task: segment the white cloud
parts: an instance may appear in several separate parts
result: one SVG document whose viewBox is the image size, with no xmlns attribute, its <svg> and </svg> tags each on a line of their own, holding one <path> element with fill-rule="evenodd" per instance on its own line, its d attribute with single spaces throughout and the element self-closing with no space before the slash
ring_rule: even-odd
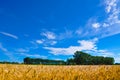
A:
<svg viewBox="0 0 120 80">
<path fill-rule="evenodd" d="M 45 56 L 37 54 L 33 54 L 23 53 L 19 53 L 22 55 L 29 57 L 42 58 L 47 58 L 47 56 Z"/>
<path fill-rule="evenodd" d="M 76 30 L 78 35 L 82 37 L 93 37 L 104 38 L 110 36 L 117 35 L 115 34 L 120 34 L 120 7 L 119 3 L 120 5 L 120 0 L 105 0 L 105 8 L 106 12 L 105 16 L 106 18 L 100 21 L 98 21 L 97 17 L 92 17 L 90 18 L 85 26 L 85 28 L 81 30 L 81 29 Z M 95 28 L 97 29 L 92 29 Z"/>
<path fill-rule="evenodd" d="M 36 40 L 36 43 L 41 44 L 45 43 L 44 42 L 44 40 Z"/>
<path fill-rule="evenodd" d="M 11 52 L 9 51 L 8 50 L 8 49 L 3 46 L 1 42 L 0 45 L 0 49 L 6 56 L 10 58 L 10 59 L 15 61 L 13 56 Z"/>
<path fill-rule="evenodd" d="M 106 23 L 102 23 L 104 24 L 101 26 L 106 27 L 108 27 L 110 25 Z"/>
<path fill-rule="evenodd" d="M 119 16 L 120 16 L 119 13 L 120 15 L 120 10 L 119 1 L 117 0 L 107 0 L 105 1 L 106 5 L 107 10 L 108 8 L 108 14 L 109 12 L 108 16 L 109 15 L 106 22 L 107 22 L 111 25 L 118 23 L 120 23 Z M 108 7 L 110 7 L 110 11 L 109 8 Z"/>
<path fill-rule="evenodd" d="M 26 49 L 20 48 L 16 50 L 18 53 L 22 53 L 29 52 L 29 49 Z"/>
<path fill-rule="evenodd" d="M 94 55 L 95 56 L 99 56 L 110 57 L 114 57 L 115 61 L 115 62 L 119 62 L 120 60 L 118 57 L 120 54 L 116 57 L 117 54 L 107 51 L 109 50 L 106 50 L 102 49 L 104 50 L 99 50 L 96 44 L 96 43 L 98 40 L 98 38 L 95 38 L 91 40 L 80 40 L 77 42 L 81 45 L 77 46 L 70 46 L 67 48 L 63 48 L 49 47 L 44 47 L 44 49 L 46 49 L 50 51 L 50 53 L 54 54 L 55 55 L 72 55 L 77 51 L 84 51 L 91 54 L 92 52 Z"/>
<path fill-rule="evenodd" d="M 7 52 L 8 50 L 2 46 L 1 42 L 0 44 L 0 48 L 2 51 Z"/>
<path fill-rule="evenodd" d="M 106 27 L 102 29 L 103 34 L 102 37 L 113 36 L 111 35 L 119 34 L 120 32 L 120 25 L 119 27 L 120 23 L 120 18 L 119 20 L 120 14 L 120 4 L 119 6 L 120 1 L 118 0 L 107 0 L 105 1 L 107 16 L 108 14 L 108 18 L 105 19 L 103 23 L 100 23 L 104 26 L 102 27 Z"/>
<path fill-rule="evenodd" d="M 45 46 L 50 45 L 54 45 L 58 42 L 57 41 L 51 40 L 46 40 L 42 39 L 40 40 L 36 40 L 36 41 L 37 44 L 41 44 Z"/>
<path fill-rule="evenodd" d="M 93 22 L 92 27 L 97 29 L 98 28 L 100 27 L 100 23 L 94 23 Z"/>
<path fill-rule="evenodd" d="M 69 29 L 65 27 L 64 28 L 62 31 L 62 32 L 56 34 L 56 40 L 60 40 L 67 39 L 74 37 L 74 31 Z"/>
<path fill-rule="evenodd" d="M 11 37 L 15 39 L 18 39 L 18 37 L 12 34 L 4 32 L 0 32 L 2 34 L 6 36 Z"/>
<path fill-rule="evenodd" d="M 77 42 L 81 44 L 78 46 L 71 46 L 67 48 L 60 48 L 48 47 L 44 47 L 44 49 L 50 50 L 50 53 L 57 55 L 70 55 L 75 54 L 73 53 L 77 51 L 88 50 L 92 50 L 97 49 L 95 44 L 94 40 L 87 40 L 89 41 L 86 40 L 82 40 Z"/>
<path fill-rule="evenodd" d="M 107 50 L 95 50 L 96 53 L 100 56 L 109 57 L 113 57 L 114 55 L 114 53 L 110 52 Z"/>
<path fill-rule="evenodd" d="M 120 63 L 120 56 L 116 56 L 118 57 L 115 57 L 115 63 Z"/>
<path fill-rule="evenodd" d="M 54 45 L 58 42 L 56 41 L 51 41 L 50 44 L 52 45 Z"/>
<path fill-rule="evenodd" d="M 29 55 L 31 48 L 18 48 L 20 49 L 15 49 L 15 53 L 18 55 L 22 55 L 28 57 L 43 58 L 47 58 L 47 56 L 45 56 L 38 54 L 34 54 L 36 53 L 32 54 L 34 53 L 30 54 Z"/>
<path fill-rule="evenodd" d="M 105 30 L 107 31 L 102 31 L 105 33 L 102 33 L 100 38 L 105 38 L 106 37 L 115 35 L 120 33 L 120 28 L 119 24 L 115 24 L 114 26 L 113 24 L 113 28 L 110 27 Z"/>
<path fill-rule="evenodd" d="M 48 39 L 55 39 L 56 37 L 54 33 L 52 32 L 46 31 L 48 32 L 45 32 L 41 33 L 41 35 L 46 37 Z"/>
<path fill-rule="evenodd" d="M 82 28 L 80 28 L 76 30 L 75 33 L 79 35 L 81 35 L 83 32 Z"/>
<path fill-rule="evenodd" d="M 105 9 L 107 13 L 110 13 L 113 8 L 116 7 L 116 1 L 118 0 L 105 0 L 106 8 Z"/>
<path fill-rule="evenodd" d="M 91 41 L 81 40 L 83 41 L 79 41 L 77 42 L 81 44 L 81 50 L 91 50 L 96 48 L 95 42 Z"/>
</svg>

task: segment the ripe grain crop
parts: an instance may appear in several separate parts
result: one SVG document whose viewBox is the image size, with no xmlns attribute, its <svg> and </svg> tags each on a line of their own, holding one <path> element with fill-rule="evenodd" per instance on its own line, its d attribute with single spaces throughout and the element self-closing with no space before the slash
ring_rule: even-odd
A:
<svg viewBox="0 0 120 80">
<path fill-rule="evenodd" d="M 0 67 L 0 80 L 120 80 L 120 66 L 118 65 L 101 65 L 95 66 L 91 65 L 73 66 L 64 66 L 60 65 L 62 66 L 55 65 L 57 66 L 53 65 L 15 65 L 5 64 L 1 64 Z"/>
</svg>

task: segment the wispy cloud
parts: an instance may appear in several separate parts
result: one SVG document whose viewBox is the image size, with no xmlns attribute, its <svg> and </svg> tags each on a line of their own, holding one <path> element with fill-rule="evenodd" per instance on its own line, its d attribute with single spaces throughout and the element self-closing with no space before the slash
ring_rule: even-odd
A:
<svg viewBox="0 0 120 80">
<path fill-rule="evenodd" d="M 8 33 L 4 32 L 0 32 L 2 34 L 9 37 L 16 39 L 17 39 L 19 38 L 15 35 Z"/>
<path fill-rule="evenodd" d="M 108 19 L 107 17 L 103 22 L 104 23 L 101 23 L 103 28 L 101 29 L 105 31 L 104 32 L 102 35 L 102 38 L 109 36 L 116 35 L 114 34 L 119 34 L 120 32 L 120 25 L 119 27 L 120 23 L 120 18 L 119 20 L 120 14 L 119 16 L 120 12 L 120 4 L 119 6 L 120 1 L 118 0 L 105 0 L 105 6 L 107 7 L 105 7 L 107 15 L 108 15 Z"/>
<path fill-rule="evenodd" d="M 44 32 L 42 32 L 41 35 L 46 37 L 48 39 L 56 39 L 56 37 L 55 33 L 48 31 Z"/>
<path fill-rule="evenodd" d="M 40 33 L 43 38 L 40 40 L 44 40 L 44 42 L 49 42 L 47 43 L 51 42 L 51 45 L 53 42 L 53 44 L 57 43 L 57 41 L 64 39 L 72 38 L 74 35 L 73 36 L 74 32 L 73 30 L 70 30 L 66 28 L 64 28 L 61 32 L 58 30 L 59 31 L 55 30 L 54 32 L 47 30 L 43 31 L 45 32 Z"/>
<path fill-rule="evenodd" d="M 105 12 L 106 18 L 101 19 L 103 20 L 98 20 L 98 18 L 94 16 L 90 18 L 84 28 L 85 29 L 81 29 L 81 28 L 77 30 L 76 29 L 77 34 L 83 37 L 93 37 L 104 38 L 106 37 L 115 35 L 120 33 L 120 25 L 119 27 L 120 23 L 120 14 L 119 16 L 120 12 L 120 1 L 118 0 L 104 0 L 105 10 Z"/>
<path fill-rule="evenodd" d="M 20 48 L 16 50 L 18 53 L 24 53 L 29 52 L 29 49 L 26 49 Z"/>
<path fill-rule="evenodd" d="M 98 28 L 101 26 L 100 23 L 94 23 L 93 22 L 92 27 L 97 29 Z"/>
<path fill-rule="evenodd" d="M 67 48 L 60 48 L 48 47 L 44 47 L 44 49 L 50 50 L 50 53 L 57 55 L 71 55 L 75 52 L 77 51 L 88 50 L 95 50 L 96 48 L 96 44 L 95 46 L 96 39 L 92 40 L 82 40 L 77 42 L 81 45 L 77 46 L 71 46 Z"/>
<path fill-rule="evenodd" d="M 6 48 L 1 44 L 3 43 L 0 43 L 0 49 L 6 56 L 10 58 L 10 60 L 14 60 L 14 58 L 11 52 Z"/>
<path fill-rule="evenodd" d="M 56 55 L 72 55 L 77 51 L 83 51 L 88 53 L 93 54 L 96 56 L 112 57 L 116 58 L 115 59 L 115 62 L 119 62 L 118 59 L 119 61 L 118 57 L 120 54 L 116 54 L 107 50 L 101 49 L 103 50 L 99 49 L 98 48 L 96 44 L 98 42 L 98 38 L 95 38 L 91 40 L 78 40 L 78 43 L 81 45 L 77 46 L 70 46 L 66 48 L 60 47 L 44 47 L 44 49 L 49 50 L 50 53 Z"/>
<path fill-rule="evenodd" d="M 54 54 L 55 55 L 72 55 L 77 51 L 82 51 L 86 52 L 90 54 L 93 54 L 95 56 L 99 56 L 110 57 L 114 57 L 115 61 L 115 63 L 120 61 L 120 57 L 119 59 L 120 55 L 120 54 L 118 54 L 111 52 L 107 50 L 101 49 L 103 50 L 99 50 L 96 44 L 97 39 L 92 39 L 94 40 L 82 40 L 77 42 L 81 44 L 78 46 L 71 46 L 67 48 L 62 48 L 48 47 L 44 47 L 44 49 L 46 49 L 50 51 L 50 53 Z"/>
<path fill-rule="evenodd" d="M 119 6 L 120 1 L 118 0 L 106 0 L 105 2 L 106 6 L 106 10 L 108 11 L 106 11 L 109 16 L 108 16 L 107 20 L 111 26 L 112 25 L 118 23 L 120 23 L 119 17 L 120 15 L 119 16 L 120 12 L 120 4 Z"/>
<path fill-rule="evenodd" d="M 57 39 L 61 40 L 67 38 L 72 38 L 73 36 L 73 31 L 66 28 L 64 28 L 66 29 L 62 31 L 65 31 L 57 35 Z"/>
<path fill-rule="evenodd" d="M 36 43 L 41 44 L 43 44 L 45 40 L 41 39 L 43 40 L 36 40 Z"/>
<path fill-rule="evenodd" d="M 95 53 L 100 56 L 109 57 L 114 57 L 114 53 L 110 52 L 107 50 L 94 50 Z"/>
<path fill-rule="evenodd" d="M 18 55 L 22 55 L 28 57 L 43 58 L 47 58 L 47 56 L 45 56 L 38 54 L 32 53 L 31 55 L 30 52 L 31 48 L 27 47 L 28 48 L 21 48 L 15 49 L 15 53 Z"/>
<path fill-rule="evenodd" d="M 0 44 L 0 48 L 2 51 L 7 52 L 8 50 L 2 46 L 1 42 Z"/>
<path fill-rule="evenodd" d="M 116 63 L 120 63 L 120 56 L 116 56 L 118 57 L 115 57 L 115 61 Z"/>
<path fill-rule="evenodd" d="M 56 41 L 59 40 L 58 36 L 59 35 L 51 31 L 46 30 L 42 30 L 45 31 L 40 33 L 40 35 L 44 38 L 36 40 L 35 42 L 38 44 L 40 44 L 44 46 L 53 45 L 54 45 L 58 42 Z"/>
<path fill-rule="evenodd" d="M 49 44 L 54 45 L 58 42 L 56 41 L 50 41 L 52 42 Z"/>
<path fill-rule="evenodd" d="M 40 44 L 45 46 L 49 45 L 53 45 L 57 44 L 57 41 L 53 40 L 42 39 L 40 40 L 36 40 L 36 44 Z"/>
<path fill-rule="evenodd" d="M 45 56 L 37 54 L 32 54 L 24 53 L 20 53 L 20 55 L 25 55 L 23 56 L 29 57 L 40 58 L 44 58 L 44 59 L 48 57 L 46 56 Z"/>
<path fill-rule="evenodd" d="M 112 10 L 113 9 L 116 7 L 116 1 L 118 0 L 105 0 L 106 8 L 105 9 L 107 13 L 110 13 Z"/>
</svg>

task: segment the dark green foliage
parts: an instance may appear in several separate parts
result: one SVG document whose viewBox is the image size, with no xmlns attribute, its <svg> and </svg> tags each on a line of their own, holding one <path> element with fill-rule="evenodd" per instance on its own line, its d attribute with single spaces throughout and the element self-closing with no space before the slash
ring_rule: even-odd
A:
<svg viewBox="0 0 120 80">
<path fill-rule="evenodd" d="M 96 56 L 91 56 L 90 54 L 79 51 L 76 51 L 73 56 L 73 59 L 72 64 L 74 60 L 74 64 L 75 63 L 78 65 L 101 65 L 105 64 L 106 65 L 110 65 L 114 64 L 114 58 L 110 57 Z M 70 63 L 70 62 L 69 61 L 69 63 Z"/>
<path fill-rule="evenodd" d="M 115 63 L 115 65 L 120 65 L 120 63 Z"/>
<path fill-rule="evenodd" d="M 21 63 L 15 62 L 14 62 L 2 61 L 4 62 L 0 62 L 0 64 L 19 64 Z"/>
<path fill-rule="evenodd" d="M 31 58 L 28 57 L 24 58 L 24 63 L 27 64 L 40 64 L 53 65 L 60 65 L 67 64 L 63 61 L 61 60 L 51 60 L 47 59 L 35 58 Z"/>
<path fill-rule="evenodd" d="M 68 58 L 66 64 L 69 65 L 75 65 L 76 64 L 73 58 L 70 58 L 69 60 Z"/>
<path fill-rule="evenodd" d="M 73 58 L 67 59 L 67 61 L 66 62 L 61 60 L 52 60 L 46 59 L 36 58 L 32 58 L 28 57 L 24 58 L 24 64 L 38 64 L 53 65 L 110 65 L 114 64 L 114 58 L 110 57 L 97 56 L 93 56 L 87 53 L 80 51 L 76 51 L 73 56 Z M 11 62 L 3 61 L 5 62 L 0 62 L 2 64 L 20 64 L 17 62 Z M 120 63 L 115 63 L 115 65 L 120 65 Z"/>
<path fill-rule="evenodd" d="M 91 55 L 88 54 L 80 51 L 76 51 L 76 53 L 74 53 L 73 58 L 74 56 L 74 60 L 77 65 L 82 64 L 89 64 L 89 63 L 91 59 Z"/>
<path fill-rule="evenodd" d="M 80 51 L 76 51 L 73 56 L 73 58 L 67 59 L 66 63 L 65 61 L 57 60 L 42 59 L 40 58 L 30 58 L 28 57 L 24 58 L 24 63 L 27 64 L 40 64 L 55 65 L 66 65 L 64 64 L 71 65 L 77 65 L 75 64 L 80 65 L 110 65 L 114 64 L 114 58 L 110 57 L 96 56 L 91 56 L 90 54 Z"/>
<path fill-rule="evenodd" d="M 29 57 L 25 57 L 27 58 L 24 58 L 24 63 L 27 64 L 31 64 L 31 59 Z"/>
</svg>

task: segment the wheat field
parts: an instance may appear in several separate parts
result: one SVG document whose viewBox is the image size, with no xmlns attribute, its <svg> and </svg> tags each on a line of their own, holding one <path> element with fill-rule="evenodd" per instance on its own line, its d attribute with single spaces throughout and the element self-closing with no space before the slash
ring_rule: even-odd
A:
<svg viewBox="0 0 120 80">
<path fill-rule="evenodd" d="M 109 65 L 107 66 L 103 65 L 99 66 L 91 66 L 93 65 L 89 66 L 90 65 L 83 66 L 85 65 L 81 66 L 64 66 L 60 65 L 55 66 L 51 65 L 20 65 L 4 64 L 0 64 L 0 80 L 120 80 L 120 66 L 118 65 L 112 65 L 114 66 Z"/>
</svg>

